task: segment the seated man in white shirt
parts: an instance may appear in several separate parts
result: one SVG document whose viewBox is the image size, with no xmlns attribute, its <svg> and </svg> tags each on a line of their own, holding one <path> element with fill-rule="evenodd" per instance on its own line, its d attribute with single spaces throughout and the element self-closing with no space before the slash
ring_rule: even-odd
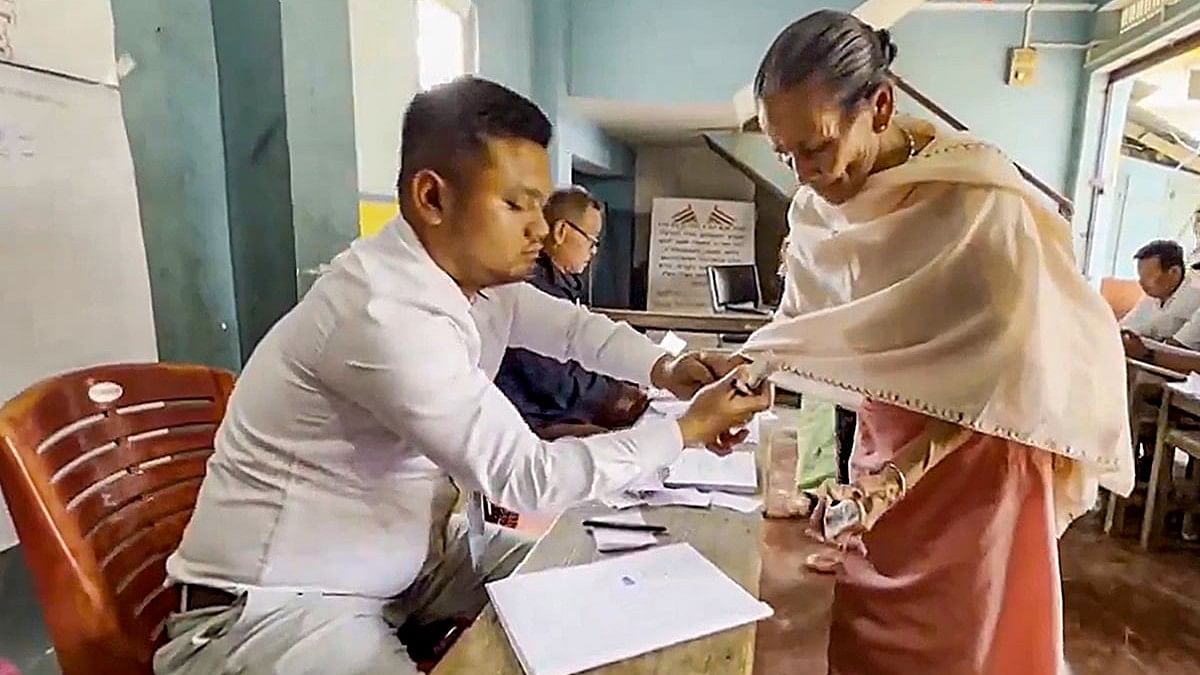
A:
<svg viewBox="0 0 1200 675">
<path fill-rule="evenodd" d="M 415 674 L 395 627 L 476 615 L 487 599 L 481 584 L 511 573 L 529 546 L 517 533 L 473 522 L 482 497 L 516 511 L 549 511 L 614 492 L 673 461 L 685 444 L 725 448 L 740 438 L 729 432 L 769 405 L 771 392 L 738 396 L 731 384 L 736 371 L 713 383 L 707 361 L 693 354 L 674 359 L 637 332 L 524 284 L 548 230 L 541 209 L 551 190 L 548 155 L 551 124 L 533 103 L 495 83 L 464 77 L 416 96 L 405 115 L 398 186 L 401 215 L 377 237 L 356 241 L 258 345 L 237 383 L 190 524 L 167 566 L 171 581 L 182 584 L 183 606 L 168 622 L 169 643 L 156 654 L 155 671 L 160 674 Z M 682 419 L 650 421 L 632 429 L 580 439 L 540 440 L 491 381 L 508 346 L 522 347 L 618 378 L 695 397 Z M 449 514 L 460 490 L 468 492 L 472 526 Z"/>
<path fill-rule="evenodd" d="M 1157 240 L 1145 245 L 1135 253 L 1140 286 L 1146 294 L 1120 322 L 1127 356 L 1143 359 L 1149 352 L 1143 338 L 1195 350 L 1200 346 L 1200 288 L 1186 272 L 1183 249 L 1177 242 L 1166 240 Z"/>
</svg>

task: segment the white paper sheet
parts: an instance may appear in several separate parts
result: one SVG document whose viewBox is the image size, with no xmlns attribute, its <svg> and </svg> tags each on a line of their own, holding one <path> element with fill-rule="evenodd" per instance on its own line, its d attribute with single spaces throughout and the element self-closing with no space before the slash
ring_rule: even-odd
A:
<svg viewBox="0 0 1200 675">
<path fill-rule="evenodd" d="M 761 498 L 721 492 L 713 492 L 709 494 L 712 507 L 725 508 L 744 513 L 752 513 L 760 510 L 763 506 L 763 502 Z"/>
<path fill-rule="evenodd" d="M 750 494 L 757 492 L 757 470 L 755 453 L 747 449 L 737 450 L 723 457 L 702 449 L 685 449 L 677 460 L 670 465 L 664 482 L 667 487 L 694 487 L 703 489 Z"/>
<path fill-rule="evenodd" d="M 667 331 L 658 345 L 668 352 L 673 356 L 679 356 L 687 347 L 687 342 L 672 331 Z"/>
<path fill-rule="evenodd" d="M 601 500 L 603 504 L 611 508 L 618 509 L 626 509 L 642 505 L 645 503 L 643 498 L 639 495 L 624 492 L 606 497 Z"/>
<path fill-rule="evenodd" d="M 636 550 L 653 546 L 659 542 L 654 532 L 614 529 L 593 526 L 590 530 L 598 552 L 604 553 Z M 647 524 L 641 511 L 627 511 L 615 514 L 609 514 L 589 518 L 590 521 L 642 525 Z"/>
<path fill-rule="evenodd" d="M 651 506 L 682 506 L 698 508 L 708 508 L 712 502 L 709 494 L 692 488 L 685 488 L 679 489 L 665 488 L 659 491 L 642 494 L 642 503 Z"/>
<path fill-rule="evenodd" d="M 500 621 L 525 672 L 531 675 L 570 675 L 767 618 L 773 614 L 773 609 L 753 597 L 688 544 L 675 544 L 588 564 L 514 576 L 489 584 L 487 589 Z"/>
</svg>

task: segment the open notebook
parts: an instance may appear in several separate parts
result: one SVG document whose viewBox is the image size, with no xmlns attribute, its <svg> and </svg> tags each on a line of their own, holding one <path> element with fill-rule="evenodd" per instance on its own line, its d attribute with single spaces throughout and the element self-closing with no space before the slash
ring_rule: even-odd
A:
<svg viewBox="0 0 1200 675">
<path fill-rule="evenodd" d="M 669 488 L 685 488 L 690 487 L 708 491 L 720 491 L 743 494 L 755 494 L 758 488 L 756 458 L 756 453 L 748 450 L 737 450 L 723 457 L 703 449 L 685 449 L 676 460 L 668 468 L 663 482 Z"/>
<path fill-rule="evenodd" d="M 588 564 L 515 576 L 487 585 L 488 593 L 520 664 L 529 675 L 570 675 L 767 618 L 774 610 L 752 596 L 688 544 L 675 544 Z"/>
</svg>

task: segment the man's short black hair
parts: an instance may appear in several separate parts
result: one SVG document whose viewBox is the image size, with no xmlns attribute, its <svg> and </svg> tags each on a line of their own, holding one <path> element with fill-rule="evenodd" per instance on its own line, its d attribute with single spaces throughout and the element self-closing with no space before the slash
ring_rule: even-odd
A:
<svg viewBox="0 0 1200 675">
<path fill-rule="evenodd" d="M 552 133 L 551 123 L 544 113 L 529 99 L 495 82 L 472 76 L 464 76 L 417 94 L 410 103 L 404 117 L 401 141 L 401 164 L 397 187 L 400 192 L 405 181 L 419 170 L 430 168 L 452 181 L 460 179 L 471 164 L 482 159 L 488 138 L 517 138 L 526 139 L 548 148 Z"/>
<path fill-rule="evenodd" d="M 547 223 L 552 224 L 560 220 L 566 220 L 574 223 L 578 221 L 586 209 L 590 208 L 602 211 L 603 205 L 586 188 L 576 185 L 557 189 L 551 194 L 543 208 L 543 216 Z"/>
<path fill-rule="evenodd" d="M 1153 258 L 1157 259 L 1162 269 L 1167 272 L 1174 267 L 1178 267 L 1183 271 L 1185 263 L 1183 247 L 1178 243 L 1171 240 L 1155 240 L 1141 247 L 1134 255 L 1134 259 L 1138 261 Z"/>
</svg>

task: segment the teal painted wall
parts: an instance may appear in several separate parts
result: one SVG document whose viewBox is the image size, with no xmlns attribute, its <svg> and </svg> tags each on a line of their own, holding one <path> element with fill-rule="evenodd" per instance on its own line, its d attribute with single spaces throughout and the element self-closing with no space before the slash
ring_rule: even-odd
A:
<svg viewBox="0 0 1200 675">
<path fill-rule="evenodd" d="M 571 16 L 570 95 L 654 103 L 691 103 L 727 101 L 752 79 L 754 71 L 771 40 L 790 22 L 812 10 L 826 8 L 850 10 L 859 4 L 858 0 L 835 0 L 820 3 L 803 0 L 652 0 L 569 0 Z"/>
<path fill-rule="evenodd" d="M 1087 80 L 1083 65 L 1085 53 L 1081 50 L 1040 50 L 1034 84 L 1024 87 L 1008 87 L 1004 82 L 1008 67 L 1008 48 L 1020 44 L 1023 21 L 1021 13 L 915 13 L 903 19 L 892 32 L 900 49 L 895 71 L 970 126 L 974 133 L 1001 146 L 1012 157 L 1063 193 L 1068 192 L 1077 158 L 1079 112 Z M 1043 13 L 1035 17 L 1033 41 L 1087 42 L 1091 33 L 1093 18 L 1090 14 Z M 907 112 L 920 112 L 915 103 L 902 106 Z"/>
<path fill-rule="evenodd" d="M 533 75 L 532 88 L 534 99 L 546 112 L 555 125 L 556 133 L 551 149 L 552 178 L 559 184 L 571 183 L 574 158 L 582 159 L 591 169 L 614 175 L 631 175 L 633 170 L 633 151 L 572 111 L 569 104 L 571 63 L 575 51 L 572 45 L 572 6 L 565 0 L 537 0 L 533 5 L 532 19 L 533 33 Z"/>
<path fill-rule="evenodd" d="M 570 0 L 570 69 L 568 75 L 569 95 L 645 103 L 671 104 L 725 102 L 749 82 L 771 40 L 791 21 L 819 7 L 854 8 L 858 0 L 831 4 L 774 0 L 735 3 L 724 0 Z M 1042 50 L 1036 82 L 1031 88 L 1009 88 L 1005 83 L 1009 48 L 1020 44 L 1023 20 L 1022 13 L 972 12 L 913 12 L 892 30 L 901 51 L 896 70 L 986 138 L 995 142 L 1054 186 L 1065 190 L 1075 162 L 1077 112 L 1084 83 L 1083 51 Z M 1086 42 L 1092 34 L 1094 18 L 1090 13 L 1038 13 L 1033 40 Z"/>
<path fill-rule="evenodd" d="M 528 97 L 533 97 L 533 0 L 475 0 L 478 46 L 478 72 L 480 76 L 499 82 Z"/>
<path fill-rule="evenodd" d="M 232 369 L 239 369 L 242 359 L 231 259 L 224 155 L 214 40 L 209 0 L 113 0 L 117 52 L 131 56 L 137 66 L 122 80 L 122 103 L 135 168 L 141 216 L 148 261 L 160 359 L 202 363 Z"/>
<path fill-rule="evenodd" d="M 291 178 L 283 72 L 281 2 L 268 0 L 213 0 L 212 5 L 224 138 L 231 249 L 239 320 L 239 338 L 245 358 L 277 319 L 295 304 L 297 297 L 295 240 L 292 227 Z"/>
<path fill-rule="evenodd" d="M 348 6 L 345 2 L 293 2 L 281 2 L 282 36 L 287 133 L 295 257 L 293 271 L 298 292 L 302 296 L 315 280 L 320 266 L 345 249 L 358 234 L 358 189 L 353 77 Z"/>
<path fill-rule="evenodd" d="M 166 360 L 200 362 L 237 370 L 274 322 L 291 307 L 315 277 L 309 272 L 344 248 L 357 232 L 357 188 L 348 17 L 345 3 L 280 2 L 276 0 L 113 0 L 118 52 L 128 54 L 136 65 L 123 81 L 123 107 L 136 171 L 161 357 Z"/>
</svg>

